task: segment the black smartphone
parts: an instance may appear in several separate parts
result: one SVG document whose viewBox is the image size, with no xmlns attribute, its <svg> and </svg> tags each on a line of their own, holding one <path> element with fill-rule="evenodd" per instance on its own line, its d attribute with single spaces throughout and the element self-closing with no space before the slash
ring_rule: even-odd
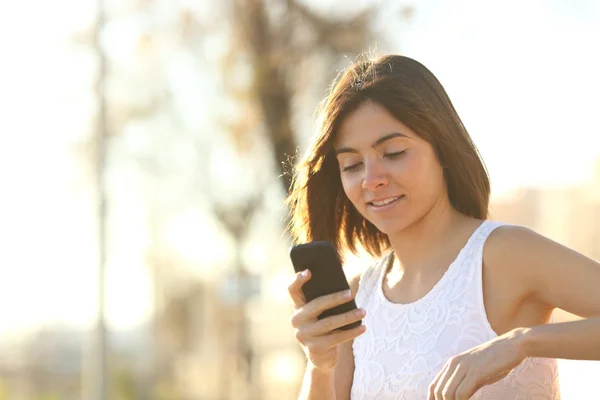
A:
<svg viewBox="0 0 600 400">
<path fill-rule="evenodd" d="M 335 249 L 331 243 L 327 241 L 315 241 L 309 243 L 293 246 L 290 252 L 290 255 L 295 271 L 300 272 L 307 269 L 311 271 L 311 278 L 303 285 L 302 289 L 308 303 L 318 297 L 349 289 L 349 285 L 337 253 Z M 317 318 L 321 319 L 333 315 L 341 314 L 358 308 L 353 298 L 352 300 L 346 303 L 327 310 L 320 314 Z M 339 328 L 345 330 L 354 328 L 361 325 L 361 321 L 357 321 Z"/>
</svg>

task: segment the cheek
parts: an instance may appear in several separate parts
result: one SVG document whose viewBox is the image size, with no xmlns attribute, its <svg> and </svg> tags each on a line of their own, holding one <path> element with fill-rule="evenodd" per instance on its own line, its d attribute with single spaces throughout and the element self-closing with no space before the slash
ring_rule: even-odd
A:
<svg viewBox="0 0 600 400">
<path fill-rule="evenodd" d="M 426 167 L 419 155 L 414 153 L 405 158 L 400 164 L 394 167 L 394 174 L 397 182 L 398 182 L 403 186 L 410 191 L 419 190 L 426 178 Z"/>
<path fill-rule="evenodd" d="M 362 185 L 361 180 L 357 178 L 350 175 L 342 175 L 341 180 L 343 189 L 347 197 L 356 207 L 360 202 L 359 200 L 362 194 Z"/>
<path fill-rule="evenodd" d="M 424 201 L 431 197 L 436 197 L 443 191 L 445 183 L 443 177 L 443 171 L 436 159 L 432 159 L 428 157 L 413 157 L 406 160 L 402 176 L 402 180 L 406 185 L 411 193 L 412 197 Z"/>
<path fill-rule="evenodd" d="M 436 201 L 440 195 L 444 192 L 445 184 L 442 167 L 434 161 L 422 166 L 418 179 L 422 188 L 421 193 L 424 197 L 428 198 L 433 201 Z"/>
</svg>

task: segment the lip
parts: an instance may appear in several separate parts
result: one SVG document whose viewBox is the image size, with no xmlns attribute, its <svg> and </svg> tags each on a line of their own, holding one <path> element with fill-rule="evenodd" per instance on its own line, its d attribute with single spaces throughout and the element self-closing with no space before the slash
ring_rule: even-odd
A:
<svg viewBox="0 0 600 400">
<path fill-rule="evenodd" d="M 405 197 L 404 195 L 401 195 L 397 196 L 390 196 L 383 198 L 373 199 L 367 202 L 366 205 L 375 209 L 384 209 L 390 207 L 394 205 L 403 198 Z M 392 199 L 393 199 L 395 198 L 397 199 L 391 202 L 391 203 L 380 206 L 377 206 L 372 203 L 374 202 L 378 202 L 387 200 Z"/>
</svg>

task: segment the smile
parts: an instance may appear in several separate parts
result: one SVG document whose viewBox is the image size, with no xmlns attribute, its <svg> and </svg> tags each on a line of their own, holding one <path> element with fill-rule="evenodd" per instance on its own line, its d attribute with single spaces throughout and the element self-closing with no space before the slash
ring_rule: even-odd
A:
<svg viewBox="0 0 600 400">
<path fill-rule="evenodd" d="M 385 199 L 376 201 L 368 202 L 367 204 L 375 208 L 382 208 L 388 206 L 397 202 L 405 196 L 403 195 L 399 196 L 398 196 Z"/>
</svg>

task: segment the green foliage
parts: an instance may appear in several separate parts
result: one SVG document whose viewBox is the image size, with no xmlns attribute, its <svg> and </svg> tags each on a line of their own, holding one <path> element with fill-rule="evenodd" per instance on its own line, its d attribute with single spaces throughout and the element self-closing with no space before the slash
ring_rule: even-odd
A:
<svg viewBox="0 0 600 400">
<path fill-rule="evenodd" d="M 115 400 L 135 400 L 139 398 L 138 390 L 137 390 L 134 371 L 130 368 L 120 365 L 113 368 L 112 378 L 113 382 L 113 388 Z"/>
</svg>

